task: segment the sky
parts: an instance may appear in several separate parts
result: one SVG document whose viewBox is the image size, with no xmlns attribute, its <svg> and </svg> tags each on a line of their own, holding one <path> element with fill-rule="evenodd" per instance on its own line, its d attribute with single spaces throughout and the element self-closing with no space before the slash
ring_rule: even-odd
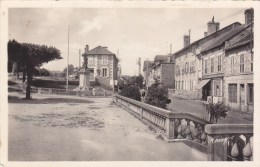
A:
<svg viewBox="0 0 260 167">
<path fill-rule="evenodd" d="M 215 20 L 220 22 L 220 29 L 235 22 L 239 22 L 244 24 L 244 13 L 243 8 L 187 8 L 183 9 L 175 8 L 9 8 L 9 24 L 8 33 L 9 39 L 14 39 L 22 43 L 32 43 L 44 45 L 53 46 L 61 51 L 62 60 L 52 61 L 42 67 L 51 70 L 58 70 L 62 71 L 67 65 L 68 49 L 68 28 L 70 25 L 69 38 L 69 64 L 73 64 L 75 67 L 79 67 L 79 50 L 83 53 L 86 44 L 91 50 L 97 46 L 106 46 L 109 50 L 117 55 L 120 60 L 123 75 L 138 75 L 137 59 L 140 57 L 143 65 L 143 60 L 153 60 L 156 55 L 165 55 L 170 53 L 170 46 L 172 43 L 172 52 L 174 53 L 183 47 L 183 36 L 188 34 L 189 29 L 191 29 L 191 42 L 195 41 L 203 37 L 206 30 L 207 32 L 207 22 L 211 21 L 213 15 Z"/>
</svg>

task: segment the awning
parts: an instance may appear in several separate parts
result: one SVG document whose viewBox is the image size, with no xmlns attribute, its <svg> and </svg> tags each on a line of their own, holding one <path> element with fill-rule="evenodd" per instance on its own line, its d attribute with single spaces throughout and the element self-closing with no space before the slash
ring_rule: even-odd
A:
<svg viewBox="0 0 260 167">
<path fill-rule="evenodd" d="M 198 85 L 198 89 L 202 89 L 202 87 L 206 85 L 210 80 L 211 79 L 205 79 L 207 80 L 202 80 Z"/>
</svg>

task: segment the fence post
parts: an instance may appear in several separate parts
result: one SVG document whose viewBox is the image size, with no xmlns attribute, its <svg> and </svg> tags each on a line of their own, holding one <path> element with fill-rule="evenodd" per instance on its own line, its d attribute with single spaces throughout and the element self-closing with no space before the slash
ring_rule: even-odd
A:
<svg viewBox="0 0 260 167">
<path fill-rule="evenodd" d="M 169 118 L 166 118 L 166 136 L 168 140 L 170 140 L 174 139 L 174 134 L 175 136 L 174 131 L 174 120 Z"/>
</svg>

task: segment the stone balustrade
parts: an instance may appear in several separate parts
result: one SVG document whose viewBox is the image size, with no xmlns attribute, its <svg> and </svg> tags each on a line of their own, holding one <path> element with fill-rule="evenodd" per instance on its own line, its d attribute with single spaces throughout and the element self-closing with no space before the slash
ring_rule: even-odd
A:
<svg viewBox="0 0 260 167">
<path fill-rule="evenodd" d="M 253 125 L 244 124 L 215 124 L 213 125 L 206 125 L 205 130 L 206 133 L 208 137 L 208 160 L 213 161 L 249 161 L 253 160 Z"/>
<path fill-rule="evenodd" d="M 107 92 L 104 90 L 97 90 L 95 91 L 95 95 L 92 93 L 94 92 L 90 90 L 86 91 L 80 91 L 80 92 L 72 90 L 68 90 L 68 92 L 66 92 L 66 89 L 50 88 L 38 88 L 32 87 L 31 90 L 32 93 L 45 94 L 55 94 L 70 95 L 85 96 L 111 96 L 111 93 Z"/>
<path fill-rule="evenodd" d="M 189 113 L 175 112 L 160 108 L 144 103 L 125 97 L 118 95 L 114 95 L 113 99 L 115 104 L 122 106 L 131 111 L 136 115 L 137 115 L 142 119 L 147 121 L 158 128 L 164 131 L 167 140 L 170 141 L 183 140 L 187 140 L 202 144 L 207 145 L 207 135 L 205 132 L 205 125 L 209 124 L 209 122 L 203 119 L 197 117 Z"/>
</svg>

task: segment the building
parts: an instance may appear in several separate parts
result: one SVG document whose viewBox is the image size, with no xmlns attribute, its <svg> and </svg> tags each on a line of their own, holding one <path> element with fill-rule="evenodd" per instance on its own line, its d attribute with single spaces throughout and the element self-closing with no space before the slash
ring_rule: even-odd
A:
<svg viewBox="0 0 260 167">
<path fill-rule="evenodd" d="M 199 61 L 201 61 L 202 69 L 202 74 L 201 83 L 200 87 L 202 92 L 202 99 L 207 100 L 208 95 L 209 96 L 213 97 L 213 101 L 216 102 L 222 102 L 223 100 L 224 94 L 223 89 L 224 85 L 224 81 L 225 69 L 227 68 L 225 62 L 225 53 L 224 49 L 225 47 L 226 41 L 240 33 L 240 32 L 244 27 L 244 25 L 240 25 L 231 30 L 224 33 L 219 36 L 213 40 L 210 41 L 206 43 L 201 46 L 201 50 L 199 58 Z"/>
<path fill-rule="evenodd" d="M 146 67 L 144 67 L 144 77 L 147 84 L 146 85 L 147 88 L 151 86 L 155 81 L 156 80 L 164 85 L 169 88 L 174 88 L 174 84 L 175 84 L 174 80 L 174 76 L 175 70 L 174 61 L 171 56 L 170 54 L 168 55 L 159 55 L 155 56 L 154 60 L 151 64 L 151 62 L 145 62 L 144 65 L 149 65 Z"/>
<path fill-rule="evenodd" d="M 224 104 L 232 109 L 247 112 L 253 112 L 254 108 L 254 74 L 253 76 L 254 68 L 254 64 L 253 60 L 254 55 L 253 42 L 253 9 L 249 9 L 245 11 L 246 20 L 245 23 L 245 28 L 237 35 L 232 38 L 227 42 L 225 48 L 225 56 L 226 60 L 225 62 L 227 67 L 225 72 L 224 81 L 225 79 L 224 86 L 224 101 L 223 99 Z"/>
<path fill-rule="evenodd" d="M 225 36 L 228 32 L 232 31 L 242 25 L 240 23 L 236 22 L 219 30 L 219 23 L 214 21 L 214 16 L 212 21 L 208 22 L 207 27 L 208 25 L 208 31 L 204 33 L 204 37 L 190 44 L 190 40 L 187 40 L 188 37 L 190 37 L 190 33 L 184 36 L 184 48 L 174 53 L 173 55 L 175 58 L 175 96 L 190 99 L 202 99 L 202 88 L 207 82 L 202 80 L 203 64 L 201 57 L 202 56 L 201 52 L 205 50 L 219 39 L 220 36 Z"/>
<path fill-rule="evenodd" d="M 90 81 L 97 81 L 100 85 L 101 87 L 108 88 L 113 88 L 114 82 L 117 78 L 118 74 L 118 59 L 115 54 L 108 50 L 107 47 L 98 46 L 90 50 L 88 45 L 86 45 L 85 51 L 86 52 L 81 55 L 84 57 L 84 65 L 88 65 L 87 66 L 90 72 Z"/>
<path fill-rule="evenodd" d="M 143 70 L 144 84 L 146 87 L 147 90 L 148 88 L 148 83 L 149 81 L 148 80 L 152 65 L 153 65 L 153 61 L 145 60 L 143 64 Z"/>
</svg>

